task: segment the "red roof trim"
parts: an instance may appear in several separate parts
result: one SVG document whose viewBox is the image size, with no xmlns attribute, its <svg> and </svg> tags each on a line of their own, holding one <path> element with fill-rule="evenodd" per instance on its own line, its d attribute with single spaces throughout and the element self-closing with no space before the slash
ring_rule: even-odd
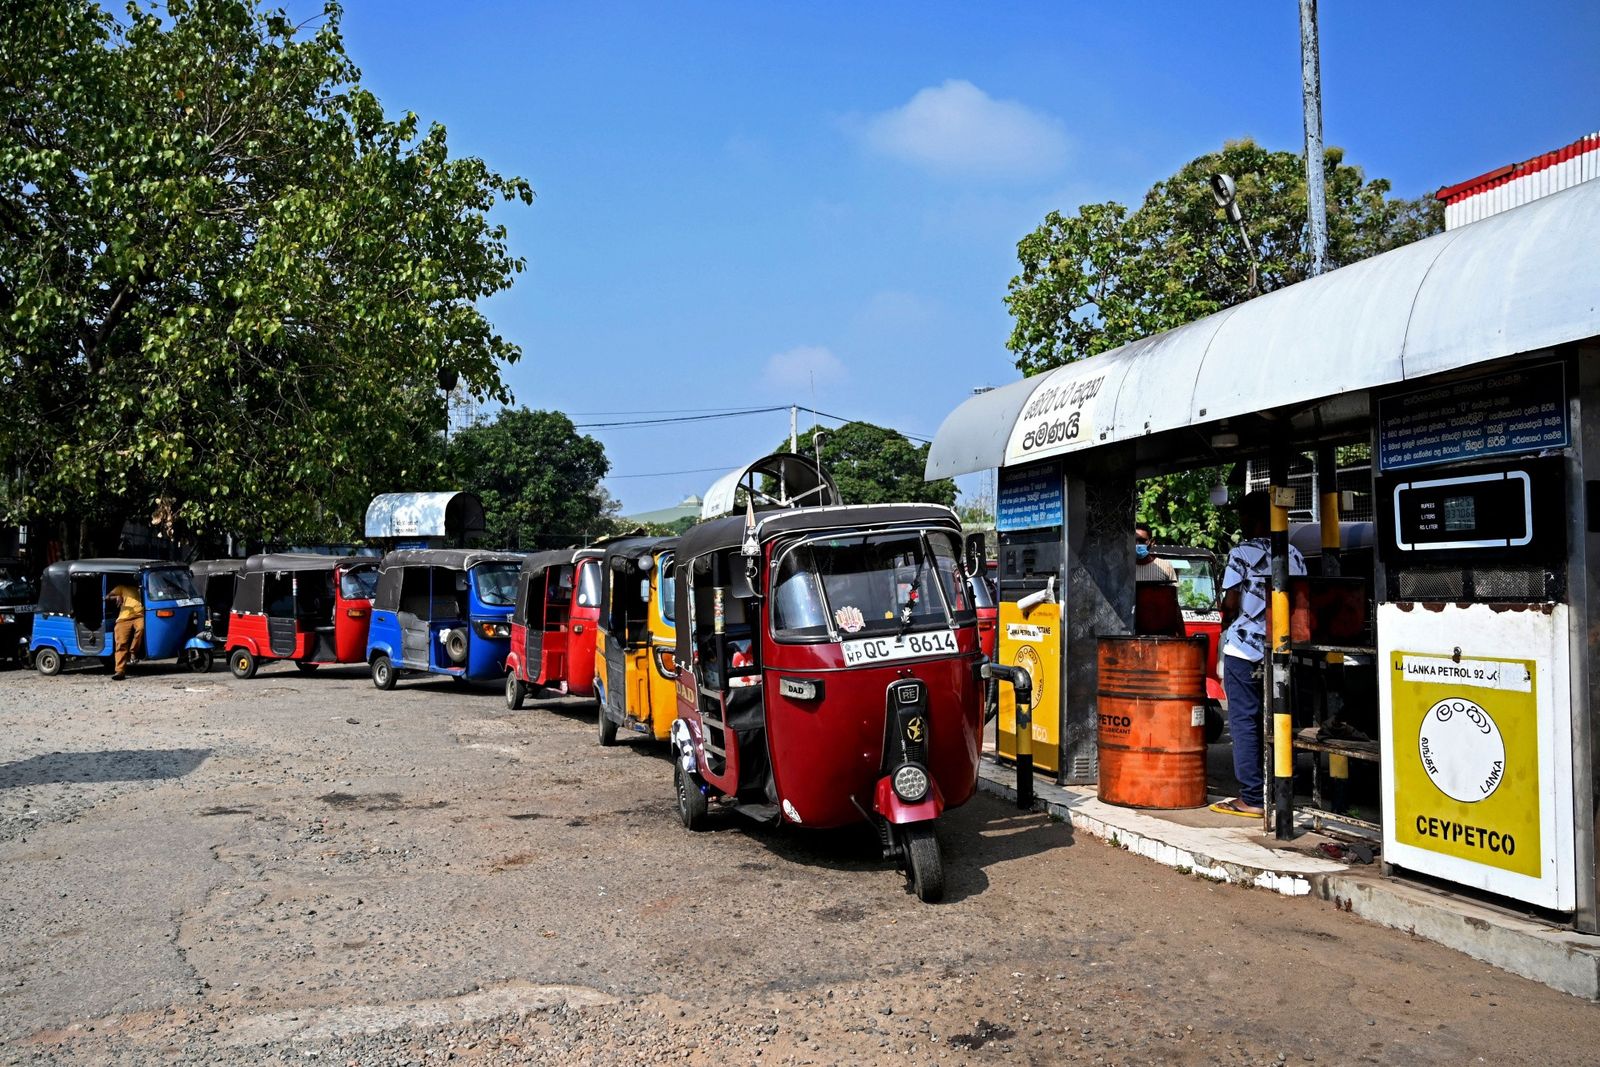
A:
<svg viewBox="0 0 1600 1067">
<path fill-rule="evenodd" d="M 1439 189 L 1434 195 L 1435 199 L 1451 203 L 1502 185 L 1507 181 L 1538 172 L 1586 153 L 1600 150 L 1600 133 L 1585 136 L 1570 144 L 1520 163 L 1505 165 L 1463 182 Z"/>
</svg>

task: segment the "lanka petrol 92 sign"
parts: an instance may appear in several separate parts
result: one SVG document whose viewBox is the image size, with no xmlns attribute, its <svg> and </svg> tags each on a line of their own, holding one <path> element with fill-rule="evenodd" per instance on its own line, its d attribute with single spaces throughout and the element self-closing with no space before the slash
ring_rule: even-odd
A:
<svg viewBox="0 0 1600 1067">
<path fill-rule="evenodd" d="M 1390 654 L 1395 786 L 1395 835 L 1399 843 L 1538 879 L 1542 870 L 1535 660 L 1476 657 L 1468 659 L 1396 651 Z"/>
</svg>

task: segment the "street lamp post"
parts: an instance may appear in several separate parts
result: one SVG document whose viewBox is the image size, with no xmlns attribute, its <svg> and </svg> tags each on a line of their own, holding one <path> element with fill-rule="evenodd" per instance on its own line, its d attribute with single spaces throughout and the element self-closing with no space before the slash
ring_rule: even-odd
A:
<svg viewBox="0 0 1600 1067">
<path fill-rule="evenodd" d="M 1218 173 L 1210 175 L 1210 183 L 1214 199 L 1218 206 L 1223 208 L 1228 219 L 1237 225 L 1250 261 L 1250 278 L 1249 283 L 1251 294 L 1259 294 L 1258 261 L 1237 201 L 1235 182 L 1231 175 Z"/>
</svg>

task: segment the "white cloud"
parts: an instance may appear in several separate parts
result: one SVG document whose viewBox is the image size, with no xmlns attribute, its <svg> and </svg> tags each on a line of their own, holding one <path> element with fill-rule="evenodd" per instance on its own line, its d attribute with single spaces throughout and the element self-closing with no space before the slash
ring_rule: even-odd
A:
<svg viewBox="0 0 1600 1067">
<path fill-rule="evenodd" d="M 949 80 L 938 86 L 921 89 L 906 104 L 848 124 L 867 147 L 878 153 L 944 173 L 1035 178 L 1059 171 L 1067 155 L 1067 138 L 1060 120 L 1012 100 L 997 100 L 966 80 Z"/>
<path fill-rule="evenodd" d="M 800 391 L 796 399 L 805 399 L 813 387 L 820 387 L 846 378 L 845 366 L 828 348 L 820 346 L 798 346 L 768 357 L 765 370 L 765 382 L 771 389 L 790 392 Z"/>
</svg>

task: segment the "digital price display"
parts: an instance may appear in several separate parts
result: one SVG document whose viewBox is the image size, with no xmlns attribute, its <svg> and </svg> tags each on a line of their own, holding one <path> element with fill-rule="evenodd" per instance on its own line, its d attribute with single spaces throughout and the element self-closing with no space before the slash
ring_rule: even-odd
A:
<svg viewBox="0 0 1600 1067">
<path fill-rule="evenodd" d="M 1531 477 L 1525 470 L 1506 471 L 1400 483 L 1393 490 L 1396 547 L 1403 551 L 1417 551 L 1523 547 L 1531 543 L 1533 535 L 1533 498 Z"/>
</svg>

